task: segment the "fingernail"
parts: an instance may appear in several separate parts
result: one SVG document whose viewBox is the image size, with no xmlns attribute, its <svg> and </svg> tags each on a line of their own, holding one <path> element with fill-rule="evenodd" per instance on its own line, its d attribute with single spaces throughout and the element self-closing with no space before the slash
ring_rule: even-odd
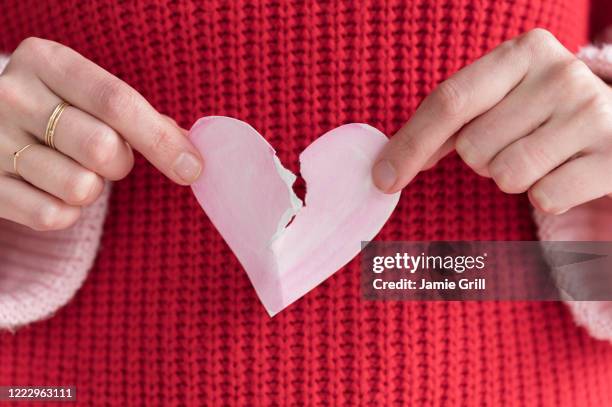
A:
<svg viewBox="0 0 612 407">
<path fill-rule="evenodd" d="M 185 152 L 181 153 L 174 163 L 173 170 L 178 177 L 185 182 L 189 184 L 195 182 L 198 178 L 202 170 L 202 165 L 199 159 L 191 153 Z"/>
<path fill-rule="evenodd" d="M 397 173 L 395 169 L 391 163 L 387 160 L 380 161 L 374 166 L 372 174 L 374 183 L 381 191 L 386 192 L 395 185 L 397 178 Z"/>
</svg>

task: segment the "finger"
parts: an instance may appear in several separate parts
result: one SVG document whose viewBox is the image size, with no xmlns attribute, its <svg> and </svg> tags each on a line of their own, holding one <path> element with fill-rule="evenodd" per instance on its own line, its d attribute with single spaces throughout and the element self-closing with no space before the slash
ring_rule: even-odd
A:
<svg viewBox="0 0 612 407">
<path fill-rule="evenodd" d="M 59 119 L 55 130 L 54 143 L 58 151 L 72 158 L 85 167 L 111 180 L 117 180 L 123 178 L 132 169 L 134 158 L 130 148 L 115 130 L 89 114 L 69 105 L 63 112 Z M 4 85 L 11 88 L 15 95 L 14 99 L 20 99 L 19 103 L 12 103 L 4 105 L 3 110 L 9 110 L 5 114 L 21 124 L 22 129 L 35 136 L 40 142 L 44 142 L 46 128 L 50 113 L 61 100 L 36 78 L 28 80 L 24 78 Z"/>
<path fill-rule="evenodd" d="M 134 159 L 132 151 L 128 144 L 111 128 L 96 118 L 74 107 L 69 106 L 63 112 L 59 119 L 55 132 L 54 142 L 57 149 L 89 169 L 111 180 L 121 179 L 132 169 Z M 51 111 L 61 102 L 60 98 L 49 90 L 38 78 L 20 74 L 4 77 L 0 84 L 0 93 L 4 98 L 0 103 L 0 108 L 3 116 L 20 125 L 23 130 L 37 137 L 40 142 L 44 142 L 45 132 Z"/>
<path fill-rule="evenodd" d="M 527 73 L 533 58 L 534 43 L 540 42 L 544 36 L 551 37 L 540 29 L 501 45 L 477 61 L 461 70 L 440 85 L 425 99 L 412 118 L 390 141 L 381 154 L 373 170 L 373 180 L 380 189 L 390 193 L 395 192 L 403 187 L 420 171 L 431 156 L 450 137 L 471 120 L 492 108 L 516 86 L 520 83 Z"/>
<path fill-rule="evenodd" d="M 44 192 L 43 192 L 20 180 L 6 176 L 0 176 L 0 218 L 6 219 L 29 227 L 36 230 L 57 230 L 67 228 L 76 222 L 80 215 L 80 208 L 68 205 Z"/>
<path fill-rule="evenodd" d="M 568 162 L 540 180 L 529 191 L 529 198 L 533 205 L 543 211 L 554 214 L 561 214 L 576 206 L 604 196 L 612 192 L 612 183 L 608 175 L 612 173 L 612 152 L 608 150 L 607 154 L 600 153 L 587 155 Z"/>
<path fill-rule="evenodd" d="M 162 114 L 163 117 L 175 126 L 179 128 L 179 129 L 183 135 L 187 136 L 188 132 L 189 131 L 179 126 L 175 119 L 165 114 Z"/>
<path fill-rule="evenodd" d="M 530 135 L 522 138 L 510 145 L 495 156 L 488 166 L 488 171 L 493 179 L 502 191 L 509 193 L 521 193 L 526 191 L 537 181 L 574 156 L 587 148 L 595 138 L 599 129 L 593 128 L 589 113 L 586 108 L 584 111 L 567 119 L 560 119 L 554 120 L 539 128 Z"/>
<path fill-rule="evenodd" d="M 464 162 L 479 174 L 483 176 L 489 176 L 488 167 L 489 163 L 499 152 L 512 143 L 531 133 L 551 117 L 553 110 L 553 93 L 548 86 L 533 86 L 534 80 L 527 82 L 527 80 L 513 90 L 495 106 L 463 127 L 457 135 L 456 150 Z"/>
<path fill-rule="evenodd" d="M 179 184 L 190 184 L 198 178 L 202 168 L 202 162 L 199 153 L 177 127 L 164 118 L 136 91 L 125 83 L 71 49 L 50 41 L 38 39 L 29 39 L 27 43 L 19 46 L 26 50 L 14 57 L 24 58 L 39 78 L 58 96 L 106 123 L 124 137 L 130 145 L 141 153 L 164 174 Z"/>
<path fill-rule="evenodd" d="M 575 106 L 589 99 L 590 95 L 589 89 L 593 89 L 594 76 L 585 64 L 577 59 L 571 59 L 566 63 L 561 63 L 551 69 L 540 72 L 528 73 L 524 80 L 497 105 L 462 128 L 457 138 L 456 148 L 459 155 L 470 167 L 483 176 L 489 176 L 488 169 L 489 164 L 494 157 L 510 144 L 531 133 L 554 115 L 563 116 L 574 114 Z M 570 100 L 575 103 L 559 104 L 558 100 Z"/>
<path fill-rule="evenodd" d="M 132 169 L 134 162 L 133 152 L 129 146 L 115 130 L 89 114 L 73 107 L 67 107 L 58 122 L 54 138 L 56 148 L 61 152 L 72 158 L 86 168 L 110 180 L 118 180 L 124 178 Z"/>
<path fill-rule="evenodd" d="M 102 192 L 104 184 L 102 179 L 96 174 L 84 168 L 69 158 L 41 144 L 34 144 L 22 152 L 17 159 L 17 175 L 32 185 L 58 198 L 71 205 L 80 206 L 87 205 L 95 201 Z M 3 162 L 1 169 L 5 172 L 14 173 L 13 159 L 10 164 Z"/>
</svg>

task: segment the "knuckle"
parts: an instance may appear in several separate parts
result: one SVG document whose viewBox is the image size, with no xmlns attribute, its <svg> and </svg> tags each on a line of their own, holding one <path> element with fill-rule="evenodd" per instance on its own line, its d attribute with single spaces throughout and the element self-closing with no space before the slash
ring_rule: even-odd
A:
<svg viewBox="0 0 612 407">
<path fill-rule="evenodd" d="M 601 133 L 602 137 L 609 138 L 612 131 L 612 105 L 609 96 L 598 93 L 587 101 L 586 108 L 591 118 L 589 122 L 593 124 Z"/>
<path fill-rule="evenodd" d="M 467 98 L 460 84 L 456 79 L 450 78 L 439 85 L 433 93 L 432 97 L 442 115 L 446 117 L 456 117 L 462 113 L 467 103 Z"/>
<path fill-rule="evenodd" d="M 85 144 L 88 156 L 96 168 L 108 166 L 117 156 L 119 137 L 111 128 L 100 127 L 92 131 Z"/>
<path fill-rule="evenodd" d="M 523 149 L 524 153 L 524 167 L 527 173 L 532 173 L 553 166 L 554 168 L 554 162 L 547 152 L 543 149 L 536 146 L 532 146 L 528 149 Z"/>
<path fill-rule="evenodd" d="M 56 229 L 58 225 L 62 223 L 62 214 L 61 208 L 54 204 L 43 204 L 38 207 L 31 216 L 31 227 L 36 230 L 41 231 L 47 231 Z"/>
<path fill-rule="evenodd" d="M 56 42 L 36 37 L 28 37 L 21 42 L 13 54 L 13 58 L 17 60 L 29 60 L 33 58 L 47 66 L 53 66 L 48 63 L 56 62 L 57 58 L 56 51 L 64 46 Z"/>
<path fill-rule="evenodd" d="M 506 55 L 510 54 L 515 52 L 516 46 L 516 41 L 513 39 L 509 40 L 506 40 L 496 47 L 502 53 Z"/>
<path fill-rule="evenodd" d="M 465 163 L 472 168 L 478 167 L 480 166 L 481 158 L 477 148 L 475 146 L 470 135 L 466 133 L 463 133 L 458 136 L 456 143 L 456 150 L 458 154 Z"/>
<path fill-rule="evenodd" d="M 395 146 L 395 150 L 398 155 L 403 156 L 416 157 L 420 157 L 424 156 L 425 151 L 423 146 L 421 142 L 416 138 L 412 135 L 405 131 L 398 134 L 394 137 Z"/>
<path fill-rule="evenodd" d="M 487 139 L 492 136 L 492 127 L 486 126 L 482 126 L 472 123 L 464 128 L 457 137 L 455 148 L 458 154 L 465 163 L 471 168 L 475 170 L 480 170 L 486 165 L 490 157 L 487 156 L 482 148 L 479 148 L 479 144 L 478 139 Z"/>
<path fill-rule="evenodd" d="M 501 63 L 507 63 L 507 61 L 518 61 L 519 59 L 524 57 L 523 49 L 519 45 L 518 38 L 507 40 L 497 46 L 496 51 L 498 55 L 498 60 Z"/>
<path fill-rule="evenodd" d="M 48 41 L 37 37 L 28 37 L 21 41 L 17 47 L 14 53 L 36 54 L 45 49 Z"/>
<path fill-rule="evenodd" d="M 556 45 L 558 41 L 553 34 L 549 31 L 545 29 L 541 28 L 534 28 L 518 38 L 517 44 L 524 46 L 532 50 L 540 50 L 552 47 Z"/>
<path fill-rule="evenodd" d="M 542 145 L 538 143 L 531 143 L 526 140 L 528 139 L 520 139 L 515 144 L 515 156 L 521 161 L 517 167 L 522 169 L 523 173 L 527 176 L 543 172 L 547 172 L 546 170 L 554 168 L 557 166 L 556 160 L 554 158 L 550 153 L 546 145 Z"/>
<path fill-rule="evenodd" d="M 130 152 L 120 168 L 117 169 L 116 173 L 108 176 L 108 179 L 112 181 L 116 181 L 120 180 L 124 178 L 132 171 L 134 164 L 134 158 L 132 153 Z"/>
<path fill-rule="evenodd" d="M 493 162 L 489 168 L 489 172 L 493 180 L 500 190 L 506 193 L 512 194 L 524 192 L 518 181 L 517 182 L 518 178 L 512 171 L 505 167 L 497 167 Z"/>
<path fill-rule="evenodd" d="M 113 169 L 108 171 L 104 174 L 106 178 L 112 181 L 117 181 L 122 179 L 126 177 L 131 171 L 134 165 L 134 159 L 133 155 L 130 151 L 123 160 L 121 160 Z"/>
<path fill-rule="evenodd" d="M 456 141 L 455 148 L 460 157 L 469 165 L 471 166 L 476 163 L 475 150 L 474 143 L 472 140 L 472 133 L 469 127 L 459 133 Z"/>
<path fill-rule="evenodd" d="M 134 93 L 124 82 L 114 77 L 113 79 L 101 81 L 97 86 L 94 92 L 99 108 L 101 114 L 106 118 L 113 120 L 118 120 L 128 115 L 132 114 L 136 99 Z"/>
<path fill-rule="evenodd" d="M 15 113 L 20 114 L 32 111 L 32 101 L 29 100 L 27 92 L 25 92 L 18 81 L 16 81 L 9 76 L 0 76 L 0 115 L 5 123 L 7 124 L 15 121 Z"/>
<path fill-rule="evenodd" d="M 492 176 L 492 178 L 495 183 L 501 191 L 510 194 L 514 193 L 514 189 L 512 188 L 512 184 L 510 180 L 506 175 L 502 174 L 497 174 L 494 176 Z"/>
<path fill-rule="evenodd" d="M 69 202 L 75 204 L 83 204 L 87 202 L 91 202 L 99 193 L 102 184 L 100 179 L 94 172 L 84 172 L 82 173 L 73 175 L 67 179 L 65 188 L 66 190 L 65 196 Z"/>
<path fill-rule="evenodd" d="M 592 87 L 586 86 L 586 82 L 592 79 L 592 74 L 590 70 L 584 62 L 577 58 L 573 58 L 562 64 L 560 70 L 560 79 L 559 83 L 565 90 L 581 92 L 578 94 L 585 94 L 583 93 Z"/>
<path fill-rule="evenodd" d="M 525 164 L 521 158 L 510 152 L 505 152 L 493 160 L 489 166 L 489 172 L 492 178 L 501 190 L 504 192 L 513 194 L 525 192 L 529 187 L 529 170 L 525 168 Z"/>
<path fill-rule="evenodd" d="M 104 181 L 99 177 L 97 177 L 97 179 L 94 184 L 94 186 L 89 192 L 85 200 L 80 202 L 83 205 L 88 205 L 94 202 L 102 195 L 104 188 Z"/>
<path fill-rule="evenodd" d="M 158 154 L 167 152 L 172 150 L 172 145 L 174 144 L 174 140 L 173 133 L 165 127 L 159 126 L 154 132 L 148 147 L 149 152 L 153 154 Z"/>
<path fill-rule="evenodd" d="M 16 85 L 6 76 L 0 76 L 0 109 L 8 107 L 14 107 L 22 103 L 20 95 Z"/>
<path fill-rule="evenodd" d="M 537 208 L 546 213 L 553 214 L 557 214 L 563 211 L 564 207 L 563 209 L 556 201 L 550 199 L 548 195 L 549 195 L 545 188 L 542 184 L 537 184 L 529 190 L 528 197 L 532 204 Z"/>
</svg>

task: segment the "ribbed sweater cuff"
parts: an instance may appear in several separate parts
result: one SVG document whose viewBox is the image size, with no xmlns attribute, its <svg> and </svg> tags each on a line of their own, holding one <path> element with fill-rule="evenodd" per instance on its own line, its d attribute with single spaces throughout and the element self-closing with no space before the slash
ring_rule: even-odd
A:
<svg viewBox="0 0 612 407">
<path fill-rule="evenodd" d="M 84 281 L 95 259 L 102 235 L 108 200 L 110 193 L 110 184 L 107 184 L 101 197 L 92 205 L 83 209 L 81 217 L 75 225 L 66 230 L 49 232 L 39 232 L 6 220 L 0 220 L 0 328 L 12 329 L 47 317 L 71 300 Z"/>
</svg>

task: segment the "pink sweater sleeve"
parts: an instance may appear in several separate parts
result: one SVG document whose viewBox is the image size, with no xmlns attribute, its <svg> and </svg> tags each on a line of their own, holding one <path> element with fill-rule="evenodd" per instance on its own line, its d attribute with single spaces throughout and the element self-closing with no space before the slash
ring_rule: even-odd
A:
<svg viewBox="0 0 612 407">
<path fill-rule="evenodd" d="M 47 317 L 71 300 L 84 281 L 95 259 L 102 234 L 110 188 L 108 183 L 101 197 L 92 205 L 84 209 L 78 223 L 66 230 L 49 232 L 38 232 L 12 222 L 0 219 L 0 328 L 14 329 L 18 327 Z"/>
<path fill-rule="evenodd" d="M 579 51 L 578 56 L 589 65 L 592 71 L 603 79 L 608 82 L 612 81 L 612 39 L 610 37 L 610 43 L 599 46 L 590 45 L 583 48 Z M 611 31 L 610 36 L 612 37 L 612 30 Z"/>
</svg>

